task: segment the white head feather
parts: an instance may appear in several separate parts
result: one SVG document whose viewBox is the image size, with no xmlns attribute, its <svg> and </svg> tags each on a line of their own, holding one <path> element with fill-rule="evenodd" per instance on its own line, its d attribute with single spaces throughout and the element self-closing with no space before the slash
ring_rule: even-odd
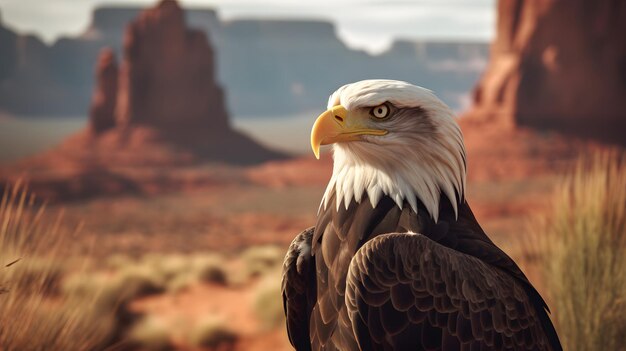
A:
<svg viewBox="0 0 626 351">
<path fill-rule="evenodd" d="M 331 194 L 335 192 L 337 210 L 343 202 L 346 209 L 353 198 L 358 204 L 367 195 L 374 208 L 384 195 L 390 196 L 401 209 L 405 200 L 409 203 L 413 211 L 417 213 L 417 198 L 422 202 L 434 220 L 438 221 L 441 193 L 446 194 L 458 216 L 458 201 L 463 198 L 466 178 L 465 151 L 462 134 L 451 109 L 435 96 L 430 90 L 401 81 L 387 80 L 366 80 L 342 86 L 329 97 L 328 109 L 340 104 L 349 111 L 357 108 L 375 106 L 388 102 L 399 109 L 397 114 L 404 113 L 403 118 L 391 118 L 385 126 L 389 133 L 383 136 L 364 136 L 363 141 L 341 142 L 333 145 L 334 155 L 333 173 L 320 206 L 327 207 Z"/>
</svg>

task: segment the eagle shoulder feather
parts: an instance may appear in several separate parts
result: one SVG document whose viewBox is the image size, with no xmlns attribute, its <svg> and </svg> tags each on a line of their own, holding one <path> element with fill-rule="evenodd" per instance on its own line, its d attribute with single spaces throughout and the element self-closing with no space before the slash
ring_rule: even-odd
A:
<svg viewBox="0 0 626 351">
<path fill-rule="evenodd" d="M 474 257 L 443 246 L 421 234 L 393 233 L 378 236 L 365 244 L 352 259 L 347 277 L 346 294 L 346 304 L 356 338 L 361 350 L 466 350 L 555 350 L 554 343 L 544 332 L 542 319 L 526 291 L 524 284 L 505 272 Z"/>
</svg>

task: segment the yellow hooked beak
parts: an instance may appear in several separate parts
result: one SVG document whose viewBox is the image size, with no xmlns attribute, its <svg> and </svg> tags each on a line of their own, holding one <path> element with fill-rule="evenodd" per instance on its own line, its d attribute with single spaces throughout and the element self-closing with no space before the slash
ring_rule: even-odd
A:
<svg viewBox="0 0 626 351">
<path fill-rule="evenodd" d="M 320 151 L 320 146 L 340 142 L 361 140 L 361 135 L 383 135 L 388 134 L 386 130 L 373 129 L 367 128 L 362 118 L 351 116 L 343 106 L 339 105 L 324 112 L 318 117 L 313 126 L 311 134 L 311 147 L 317 159 L 319 159 Z"/>
</svg>

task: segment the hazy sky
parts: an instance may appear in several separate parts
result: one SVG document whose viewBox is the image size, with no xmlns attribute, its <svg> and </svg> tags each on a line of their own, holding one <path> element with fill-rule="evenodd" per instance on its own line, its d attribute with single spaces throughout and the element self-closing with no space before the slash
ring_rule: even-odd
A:
<svg viewBox="0 0 626 351">
<path fill-rule="evenodd" d="M 372 52 L 380 51 L 386 48 L 394 37 L 410 38 L 488 40 L 493 37 L 495 22 L 495 0 L 331 0 L 313 1 L 291 0 L 181 0 L 182 6 L 191 7 L 215 8 L 223 20 L 242 18 L 307 18 L 332 20 L 336 23 L 339 36 L 351 47 L 362 48 Z M 81 32 L 88 26 L 91 11 L 97 6 L 127 4 L 147 6 L 154 4 L 155 0 L 0 0 L 0 12 L 3 23 L 21 31 L 34 32 L 50 43 L 61 35 L 73 35 Z"/>
</svg>

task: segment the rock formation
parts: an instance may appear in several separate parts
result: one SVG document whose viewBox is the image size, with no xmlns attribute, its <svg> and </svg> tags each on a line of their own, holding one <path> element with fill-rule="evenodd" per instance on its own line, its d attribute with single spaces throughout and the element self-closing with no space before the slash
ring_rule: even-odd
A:
<svg viewBox="0 0 626 351">
<path fill-rule="evenodd" d="M 626 145 L 626 44 L 626 4 L 621 1 L 554 0 L 536 1 L 510 0 L 499 2 L 497 36 L 491 47 L 491 59 L 487 70 L 474 92 L 474 107 L 468 115 L 475 121 L 482 120 L 509 126 L 527 126 L 540 129 L 550 129 Z"/>
<path fill-rule="evenodd" d="M 228 127 L 228 120 L 224 104 L 224 94 L 215 81 L 213 52 L 203 31 L 186 29 L 183 12 L 175 1 L 163 1 L 155 8 L 147 10 L 128 26 L 124 41 L 124 59 L 121 69 L 122 74 L 119 94 L 120 102 L 117 112 L 116 121 L 121 124 L 148 124 L 171 133 L 177 130 L 184 134 L 191 130 L 206 132 L 220 132 Z"/>
<path fill-rule="evenodd" d="M 243 134 L 232 129 L 229 124 L 222 91 L 215 81 L 213 53 L 204 32 L 187 28 L 182 11 L 174 0 L 162 0 L 157 6 L 142 13 L 129 25 L 125 37 L 124 53 L 118 66 L 114 49 L 102 50 L 97 63 L 89 124 L 86 129 L 68 138 L 57 147 L 0 169 L 0 183 L 21 178 L 27 178 L 32 189 L 46 199 L 71 199 L 111 194 L 150 193 L 186 189 L 240 181 L 236 171 L 240 165 L 249 165 L 276 159 L 284 159 L 285 155 L 265 148 Z"/>
<path fill-rule="evenodd" d="M 118 70 L 118 65 L 113 50 L 106 48 L 101 51 L 96 68 L 96 85 L 92 99 L 92 103 L 89 116 L 89 126 L 93 134 L 99 134 L 108 130 L 115 126 L 115 117 L 114 115 L 117 104 Z"/>
<path fill-rule="evenodd" d="M 111 143 L 125 144 L 125 153 L 142 154 L 146 143 L 159 140 L 183 149 L 192 154 L 199 160 L 214 160 L 232 163 L 254 163 L 280 157 L 278 153 L 271 152 L 230 128 L 222 91 L 215 81 L 213 52 L 204 32 L 186 28 L 183 11 L 174 0 L 163 0 L 157 6 L 142 13 L 127 28 L 124 40 L 124 52 L 119 70 L 112 49 L 102 50 L 97 67 L 97 81 L 90 112 L 90 130 L 93 138 L 106 140 L 110 147 Z M 95 139 L 94 144 L 103 143 Z"/>
<path fill-rule="evenodd" d="M 7 78 L 12 74 L 16 67 L 17 63 L 17 35 L 8 29 L 2 26 L 2 18 L 0 12 L 0 53 L 2 53 L 0 56 L 0 82 Z"/>
</svg>

